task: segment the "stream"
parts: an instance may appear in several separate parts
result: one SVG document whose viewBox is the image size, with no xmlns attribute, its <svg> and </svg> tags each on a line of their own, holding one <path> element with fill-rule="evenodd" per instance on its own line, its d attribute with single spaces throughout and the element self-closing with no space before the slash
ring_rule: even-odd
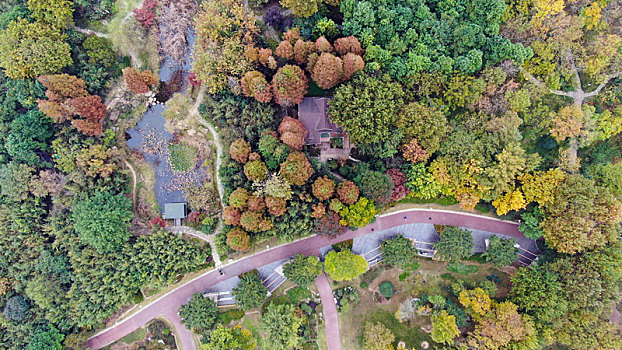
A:
<svg viewBox="0 0 622 350">
<path fill-rule="evenodd" d="M 163 103 L 157 103 L 149 108 L 134 128 L 128 130 L 130 137 L 127 144 L 130 149 L 139 151 L 144 155 L 144 159 L 151 165 L 155 173 L 155 182 L 154 189 L 156 199 L 162 212 L 165 203 L 174 202 L 186 202 L 182 187 L 189 182 L 197 182 L 201 180 L 201 169 L 195 168 L 187 173 L 175 172 L 171 167 L 169 156 L 168 146 L 173 139 L 173 135 L 165 127 L 165 119 L 162 113 L 167 109 Z M 181 69 L 183 73 L 183 85 L 180 92 L 185 94 L 189 85 L 186 79 L 191 70 L 192 58 L 192 51 L 195 40 L 194 29 L 190 28 L 186 36 L 189 47 L 181 65 L 166 55 L 160 67 L 159 77 L 161 82 L 169 82 L 174 73 Z"/>
</svg>

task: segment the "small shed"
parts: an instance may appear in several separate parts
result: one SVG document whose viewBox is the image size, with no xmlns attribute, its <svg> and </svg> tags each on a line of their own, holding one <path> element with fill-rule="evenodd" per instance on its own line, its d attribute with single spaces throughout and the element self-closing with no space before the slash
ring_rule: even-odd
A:
<svg viewBox="0 0 622 350">
<path fill-rule="evenodd" d="M 164 208 L 164 219 L 173 219 L 175 222 L 175 226 L 181 226 L 181 220 L 187 218 L 187 204 L 182 202 L 178 202 L 174 203 L 165 203 Z"/>
</svg>

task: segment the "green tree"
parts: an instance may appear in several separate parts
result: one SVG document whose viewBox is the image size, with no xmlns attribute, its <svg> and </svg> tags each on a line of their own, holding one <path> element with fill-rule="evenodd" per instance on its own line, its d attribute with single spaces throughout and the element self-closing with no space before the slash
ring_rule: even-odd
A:
<svg viewBox="0 0 622 350">
<path fill-rule="evenodd" d="M 519 230 L 524 233 L 525 237 L 532 239 L 539 239 L 542 235 L 542 231 L 540 228 L 540 224 L 543 218 L 543 214 L 538 206 L 534 206 L 533 209 L 525 211 L 521 215 L 521 222 L 519 226 Z"/>
<path fill-rule="evenodd" d="M 403 104 L 404 91 L 402 86 L 385 75 L 379 77 L 363 74 L 358 74 L 350 81 L 340 86 L 336 90 L 334 99 L 330 103 L 329 113 L 331 121 L 343 127 L 353 142 L 359 144 L 382 141 L 388 139 L 393 132 L 398 113 Z"/>
<path fill-rule="evenodd" d="M 30 184 L 34 169 L 28 165 L 15 162 L 10 162 L 0 167 L 0 193 L 10 199 L 16 202 L 24 201 L 28 196 Z"/>
<path fill-rule="evenodd" d="M 37 21 L 48 25 L 59 30 L 62 30 L 68 27 L 73 21 L 73 2 L 66 0 L 28 0 L 28 7 L 32 13 L 32 17 Z"/>
<path fill-rule="evenodd" d="M 108 191 L 98 191 L 95 195 L 79 200 L 72 206 L 72 214 L 74 222 L 74 227 L 81 240 L 95 248 L 98 252 L 102 253 L 111 252 L 117 249 L 129 239 L 130 234 L 128 229 L 133 216 L 132 209 L 132 204 L 130 200 L 122 194 L 115 195 Z"/>
<path fill-rule="evenodd" d="M 312 0 L 308 1 L 294 0 L 281 0 L 280 2 L 283 7 L 292 10 L 295 16 L 300 17 L 309 17 L 316 13 L 318 9 L 322 2 L 322 0 Z"/>
<path fill-rule="evenodd" d="M 439 312 L 434 313 L 431 317 L 432 327 L 431 336 L 434 341 L 438 343 L 449 344 L 453 344 L 453 339 L 459 336 L 460 332 L 456 324 L 456 317 L 453 315 L 449 315 L 446 310 L 442 310 Z"/>
<path fill-rule="evenodd" d="M 55 29 L 39 22 L 30 23 L 26 20 L 21 19 L 11 23 L 7 28 L 0 33 L 0 64 L 5 70 L 7 76 L 14 79 L 35 78 L 41 75 L 58 73 L 62 69 L 72 63 L 70 47 L 64 42 L 65 36 Z"/>
<path fill-rule="evenodd" d="M 388 350 L 393 348 L 393 344 L 395 337 L 392 331 L 380 323 L 373 323 L 367 322 L 365 325 L 363 337 L 363 350 Z"/>
<path fill-rule="evenodd" d="M 425 150 L 429 154 L 436 152 L 440 147 L 441 142 L 448 130 L 447 120 L 443 112 L 433 106 L 426 106 L 416 101 L 405 106 L 400 114 L 397 123 L 397 127 L 403 132 L 405 140 L 415 139 Z"/>
<path fill-rule="evenodd" d="M 179 315 L 185 325 L 189 328 L 195 331 L 205 331 L 213 328 L 218 319 L 218 308 L 215 301 L 208 297 L 203 297 L 202 293 L 195 293 L 188 302 L 180 307 L 179 311 Z"/>
<path fill-rule="evenodd" d="M 558 276 L 555 272 L 551 271 L 550 266 L 544 265 L 531 268 L 520 268 L 515 275 L 512 276 L 512 288 L 510 294 L 510 300 L 516 304 L 522 310 L 533 317 L 537 329 L 541 329 L 549 327 L 566 313 L 568 306 L 568 302 L 565 298 L 565 294 Z"/>
<path fill-rule="evenodd" d="M 305 256 L 298 253 L 291 261 L 284 265 L 283 270 L 285 277 L 302 287 L 306 287 L 314 283 L 317 276 L 319 276 L 322 272 L 322 264 L 316 256 Z"/>
<path fill-rule="evenodd" d="M 254 308 L 261 306 L 267 297 L 268 289 L 263 285 L 261 280 L 257 271 L 255 270 L 239 276 L 240 278 L 239 284 L 232 290 L 232 295 L 235 297 L 236 303 L 241 309 L 248 311 Z"/>
<path fill-rule="evenodd" d="M 437 251 L 437 254 L 443 258 L 449 260 L 462 260 L 472 255 L 472 250 L 474 247 L 474 241 L 471 232 L 467 230 L 453 226 L 449 226 L 444 228 L 440 234 L 440 240 L 433 245 Z"/>
<path fill-rule="evenodd" d="M 34 336 L 28 345 L 26 350 L 60 350 L 64 349 L 63 342 L 65 336 L 58 331 L 54 326 L 46 326 L 44 330 L 41 331 L 34 335 Z"/>
<path fill-rule="evenodd" d="M 413 242 L 402 235 L 399 235 L 391 239 L 384 240 L 381 244 L 381 248 L 383 255 L 383 259 L 385 263 L 404 269 L 407 265 L 411 264 L 417 260 L 417 251 L 413 246 Z"/>
<path fill-rule="evenodd" d="M 299 329 L 303 325 L 305 321 L 304 317 L 297 315 L 295 306 L 288 304 L 278 305 L 274 303 L 269 305 L 265 313 L 261 315 L 260 324 L 260 329 L 265 335 L 262 342 L 262 348 L 269 350 L 285 350 L 300 347 L 303 339 L 300 335 Z"/>
<path fill-rule="evenodd" d="M 362 196 L 357 202 L 349 206 L 345 206 L 338 212 L 341 217 L 340 224 L 344 226 L 348 226 L 357 228 L 365 226 L 374 220 L 376 213 L 376 209 L 374 202 Z"/>
<path fill-rule="evenodd" d="M 518 259 L 518 255 L 519 249 L 515 247 L 516 241 L 515 239 L 506 239 L 500 238 L 496 236 L 491 236 L 489 239 L 489 244 L 487 249 L 482 255 L 486 260 L 486 261 L 494 264 L 498 266 L 507 266 Z"/>
<path fill-rule="evenodd" d="M 53 136 L 53 128 L 50 118 L 36 110 L 31 110 L 15 119 L 11 125 L 11 131 L 6 139 L 5 145 L 7 152 L 14 160 L 35 166 L 41 164 L 41 159 L 37 152 L 48 151 L 50 138 Z"/>
<path fill-rule="evenodd" d="M 241 326 L 237 326 L 233 328 L 225 327 L 220 324 L 207 335 L 209 339 L 207 343 L 202 345 L 202 350 L 236 350 L 241 349 L 243 350 L 254 349 L 256 345 L 256 342 L 251 332 L 247 329 L 241 328 Z"/>
<path fill-rule="evenodd" d="M 328 253 L 325 258 L 324 267 L 325 271 L 329 274 L 331 278 L 337 281 L 350 280 L 355 278 L 364 273 L 368 269 L 368 264 L 364 257 L 354 254 L 352 251 L 343 249 L 339 253 L 333 250 Z"/>
<path fill-rule="evenodd" d="M 394 185 L 389 176 L 381 172 L 369 170 L 365 170 L 357 175 L 353 180 L 360 190 L 361 195 L 381 205 L 390 201 L 390 196 L 392 192 Z"/>
<path fill-rule="evenodd" d="M 4 307 L 3 314 L 5 318 L 11 321 L 21 322 L 25 317 L 30 308 L 30 306 L 26 300 L 20 295 L 16 295 L 8 299 Z"/>
</svg>

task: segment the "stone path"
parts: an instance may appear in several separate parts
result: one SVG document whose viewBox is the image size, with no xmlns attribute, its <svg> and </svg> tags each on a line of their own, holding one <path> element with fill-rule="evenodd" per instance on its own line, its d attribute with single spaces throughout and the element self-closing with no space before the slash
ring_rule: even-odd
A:
<svg viewBox="0 0 622 350">
<path fill-rule="evenodd" d="M 317 277 L 315 284 L 319 292 L 322 303 L 322 308 L 324 316 L 324 322 L 326 333 L 326 337 L 328 346 L 328 350 L 341 350 L 338 314 L 332 289 L 324 272 L 321 275 Z"/>
<path fill-rule="evenodd" d="M 217 268 L 223 265 L 216 249 L 214 239 L 214 235 L 207 235 L 204 233 L 187 226 L 167 226 L 166 230 L 176 234 L 186 234 L 200 239 L 209 243 L 211 248 L 211 254 Z"/>
<path fill-rule="evenodd" d="M 324 236 L 314 236 L 276 247 L 236 261 L 225 265 L 221 268 L 224 275 L 220 275 L 216 270 L 209 271 L 178 287 L 155 300 L 127 318 L 108 328 L 101 331 L 89 339 L 88 345 L 91 349 L 96 350 L 106 346 L 129 334 L 151 320 L 161 315 L 175 313 L 194 293 L 206 291 L 211 287 L 230 278 L 271 263 L 302 253 L 312 254 L 320 248 L 365 235 L 369 233 L 411 223 L 429 223 L 458 226 L 473 229 L 481 230 L 518 238 L 525 238 L 518 229 L 518 223 L 472 214 L 432 209 L 410 209 L 379 216 L 374 223 L 355 231 L 349 231 L 332 239 Z M 193 343 L 188 339 L 182 339 L 182 343 Z M 183 350 L 194 350 L 195 347 L 184 348 Z M 182 335 L 187 333 L 177 332 Z"/>
</svg>

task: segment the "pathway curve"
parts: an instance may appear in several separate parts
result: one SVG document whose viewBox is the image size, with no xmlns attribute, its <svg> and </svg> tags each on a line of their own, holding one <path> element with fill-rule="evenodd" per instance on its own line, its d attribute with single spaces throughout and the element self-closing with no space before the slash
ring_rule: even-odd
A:
<svg viewBox="0 0 622 350">
<path fill-rule="evenodd" d="M 166 229 L 170 232 L 178 234 L 186 234 L 200 239 L 204 241 L 209 243 L 211 247 L 211 254 L 214 261 L 216 268 L 222 266 L 222 263 L 218 253 L 215 248 L 214 235 L 207 235 L 204 233 L 187 226 L 167 226 Z"/>
<path fill-rule="evenodd" d="M 349 231 L 334 238 L 317 235 L 272 248 L 230 263 L 220 268 L 225 275 L 221 275 L 215 270 L 209 271 L 191 280 L 158 298 L 127 318 L 96 334 L 89 339 L 88 345 L 91 349 L 96 350 L 106 346 L 129 334 L 144 324 L 157 317 L 164 314 L 176 313 L 181 305 L 187 302 L 194 293 L 203 292 L 214 285 L 264 265 L 302 253 L 312 254 L 315 250 L 376 231 L 411 223 L 426 223 L 457 226 L 487 231 L 499 234 L 520 238 L 524 237 L 518 229 L 518 223 L 473 214 L 432 209 L 409 209 L 379 216 L 375 222 L 363 228 L 353 231 Z M 183 350 L 195 350 L 192 346 Z"/>
<path fill-rule="evenodd" d="M 128 167 L 132 174 L 133 183 L 132 190 L 132 196 L 133 210 L 135 214 L 137 211 L 137 190 L 136 192 L 137 186 L 137 175 L 135 170 L 131 164 L 125 158 L 121 159 L 123 160 L 124 164 Z"/>
<path fill-rule="evenodd" d="M 332 289 L 324 272 L 320 276 L 318 276 L 315 283 L 319 292 L 321 300 L 323 313 L 324 313 L 324 324 L 326 332 L 326 337 L 328 346 L 328 350 L 341 350 L 338 314 Z"/>
</svg>

